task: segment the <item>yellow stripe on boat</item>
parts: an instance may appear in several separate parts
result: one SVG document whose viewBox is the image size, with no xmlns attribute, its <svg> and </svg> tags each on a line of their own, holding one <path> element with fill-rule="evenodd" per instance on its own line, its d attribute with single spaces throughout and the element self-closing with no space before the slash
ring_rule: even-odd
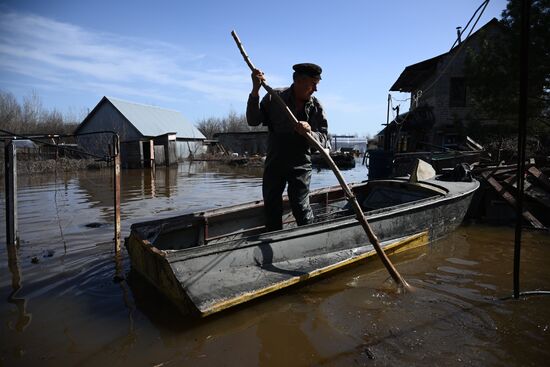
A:
<svg viewBox="0 0 550 367">
<path fill-rule="evenodd" d="M 377 255 L 374 249 L 363 254 L 356 256 L 317 270 L 276 283 L 276 284 L 234 297 L 214 304 L 210 307 L 200 311 L 202 317 L 204 317 L 223 310 L 279 290 L 305 281 L 332 271 L 346 267 L 362 260 Z M 427 231 L 424 231 L 399 240 L 384 246 L 384 251 L 389 255 L 396 254 L 429 244 L 429 235 Z"/>
</svg>

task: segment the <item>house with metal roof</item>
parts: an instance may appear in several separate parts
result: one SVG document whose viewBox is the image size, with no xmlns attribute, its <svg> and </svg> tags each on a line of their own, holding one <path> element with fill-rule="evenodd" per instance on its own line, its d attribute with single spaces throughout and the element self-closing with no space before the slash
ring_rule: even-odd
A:
<svg viewBox="0 0 550 367">
<path fill-rule="evenodd" d="M 96 134 L 79 136 L 78 141 L 82 149 L 97 154 L 108 155 L 111 143 L 109 134 L 100 132 L 111 131 L 116 132 L 119 136 L 121 147 L 121 163 L 123 167 L 132 168 L 150 167 L 154 165 L 170 165 L 204 152 L 206 148 L 203 143 L 205 136 L 187 120 L 183 116 L 180 112 L 149 105 L 140 104 L 104 96 L 74 132 L 78 134 L 98 133 Z"/>
</svg>

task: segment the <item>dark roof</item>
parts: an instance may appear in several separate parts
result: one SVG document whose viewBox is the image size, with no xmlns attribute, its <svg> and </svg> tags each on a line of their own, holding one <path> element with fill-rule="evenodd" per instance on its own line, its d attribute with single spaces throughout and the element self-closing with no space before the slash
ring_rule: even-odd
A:
<svg viewBox="0 0 550 367">
<path fill-rule="evenodd" d="M 437 66 L 440 60 L 459 49 L 459 47 L 457 46 L 447 52 L 434 57 L 406 67 L 400 75 L 396 82 L 391 86 L 390 91 L 411 92 L 417 88 L 433 74 L 437 70 Z M 497 26 L 502 27 L 496 18 L 492 18 L 492 19 L 462 42 L 463 45 L 475 37 L 483 30 L 489 27 L 497 25 Z"/>
<path fill-rule="evenodd" d="M 406 67 L 397 80 L 390 89 L 390 91 L 410 92 L 427 79 L 436 71 L 439 60 L 448 53 L 445 53 L 427 60 Z"/>
</svg>

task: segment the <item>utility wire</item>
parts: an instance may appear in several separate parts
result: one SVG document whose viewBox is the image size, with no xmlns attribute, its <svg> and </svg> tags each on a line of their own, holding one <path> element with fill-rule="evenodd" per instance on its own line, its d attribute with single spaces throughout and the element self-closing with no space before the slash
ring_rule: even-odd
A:
<svg viewBox="0 0 550 367">
<path fill-rule="evenodd" d="M 459 39 L 468 28 L 471 22 L 477 13 L 483 6 L 487 7 L 489 0 L 486 0 L 478 7 L 469 20 L 466 25 L 461 31 L 459 35 L 451 47 L 450 51 L 454 48 L 457 43 Z M 478 18 L 472 27 L 466 39 L 469 37 L 476 24 L 479 19 L 479 16 Z M 485 9 L 485 7 L 482 11 L 482 14 Z"/>
<path fill-rule="evenodd" d="M 473 27 L 472 27 L 468 36 L 461 44 L 454 49 L 456 53 L 452 57 L 447 63 L 442 71 L 438 75 L 434 81 L 426 88 L 422 90 L 422 94 L 424 94 L 430 90 L 441 78 L 447 70 L 464 48 L 464 44 L 474 29 L 475 26 L 483 14 L 490 0 L 486 0 L 473 14 L 472 19 L 482 6 L 483 7 L 476 20 Z M 453 51 L 452 47 L 449 52 Z"/>
</svg>

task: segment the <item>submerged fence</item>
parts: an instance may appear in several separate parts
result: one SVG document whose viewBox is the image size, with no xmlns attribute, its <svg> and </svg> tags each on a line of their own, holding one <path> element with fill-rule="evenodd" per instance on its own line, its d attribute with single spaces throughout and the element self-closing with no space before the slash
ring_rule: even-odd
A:
<svg viewBox="0 0 550 367">
<path fill-rule="evenodd" d="M 6 240 L 8 247 L 18 245 L 19 239 L 17 201 L 18 162 L 44 161 L 51 160 L 57 161 L 62 158 L 81 160 L 87 158 L 91 158 L 97 161 L 106 162 L 112 166 L 113 173 L 114 241 L 116 254 L 120 251 L 121 232 L 120 227 L 120 143 L 118 134 L 108 131 L 80 134 L 54 135 L 46 134 L 42 135 L 24 136 L 6 131 L 0 130 L 4 135 L 0 136 L 4 143 L 3 156 L 4 180 L 5 190 Z M 82 149 L 75 142 L 79 137 L 86 135 L 98 135 L 102 137 L 97 140 L 110 143 L 99 145 L 93 153 Z M 107 135 L 110 139 L 104 139 Z"/>
</svg>

